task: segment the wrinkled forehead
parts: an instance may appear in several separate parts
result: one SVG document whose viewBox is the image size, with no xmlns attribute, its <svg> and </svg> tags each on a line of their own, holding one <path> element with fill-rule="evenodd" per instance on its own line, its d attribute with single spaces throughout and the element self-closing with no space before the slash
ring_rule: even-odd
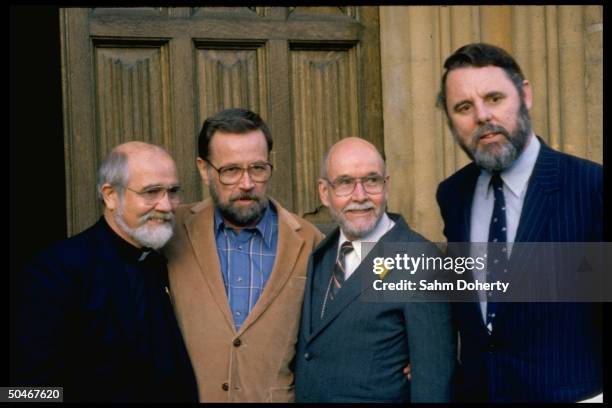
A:
<svg viewBox="0 0 612 408">
<path fill-rule="evenodd" d="M 379 153 L 374 149 L 364 145 L 358 146 L 348 146 L 341 148 L 332 150 L 328 163 L 328 178 L 333 179 L 343 176 L 356 177 L 361 177 L 375 174 L 384 175 L 384 163 Z"/>
<path fill-rule="evenodd" d="M 152 185 L 165 185 L 176 184 L 178 180 L 177 172 L 175 164 L 171 157 L 166 153 L 162 151 L 152 151 L 139 154 L 128 156 L 128 180 L 143 186 Z"/>
</svg>

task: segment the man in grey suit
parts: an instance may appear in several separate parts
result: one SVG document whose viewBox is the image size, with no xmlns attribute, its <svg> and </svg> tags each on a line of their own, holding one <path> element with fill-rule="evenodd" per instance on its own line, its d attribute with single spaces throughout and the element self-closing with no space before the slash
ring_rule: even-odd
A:
<svg viewBox="0 0 612 408">
<path fill-rule="evenodd" d="M 372 288 L 362 285 L 363 279 L 372 274 L 372 265 L 369 261 L 366 242 L 375 242 L 373 253 L 386 243 L 405 242 L 427 243 L 423 237 L 411 230 L 400 215 L 386 212 L 389 184 L 389 178 L 386 174 L 384 160 L 372 144 L 356 136 L 342 140 L 331 147 L 324 160 L 318 186 L 320 198 L 339 226 L 315 250 L 310 257 L 296 356 L 294 362 L 296 402 L 428 402 L 449 401 L 451 380 L 455 359 L 455 347 L 451 326 L 450 309 L 448 303 L 412 302 L 364 302 L 361 295 Z M 413 381 L 409 382 L 402 370 L 410 361 Z"/>
</svg>

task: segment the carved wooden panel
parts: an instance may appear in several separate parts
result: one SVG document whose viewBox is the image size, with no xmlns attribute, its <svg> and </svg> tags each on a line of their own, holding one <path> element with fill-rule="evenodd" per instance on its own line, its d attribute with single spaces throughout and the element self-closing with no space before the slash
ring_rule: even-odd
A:
<svg viewBox="0 0 612 408">
<path fill-rule="evenodd" d="M 212 7 L 201 7 L 193 8 L 193 16 L 221 16 L 227 15 L 243 17 L 257 17 L 265 15 L 265 7 L 226 7 L 214 6 Z"/>
<path fill-rule="evenodd" d="M 198 123 L 202 123 L 205 118 L 223 109 L 234 107 L 240 107 L 249 109 L 259 113 L 265 120 L 267 109 L 267 88 L 265 52 L 262 44 L 225 45 L 217 43 L 198 43 L 196 54 L 196 83 L 198 107 Z"/>
<path fill-rule="evenodd" d="M 163 44 L 146 46 L 139 45 L 131 46 L 128 42 L 119 46 L 111 44 L 96 44 L 94 53 L 95 57 L 96 127 L 100 158 L 104 157 L 115 145 L 131 140 L 143 140 L 151 143 L 172 146 L 171 125 L 172 121 L 169 103 L 169 67 L 167 45 Z"/>
<path fill-rule="evenodd" d="M 319 207 L 316 186 L 319 164 L 326 148 L 339 138 L 357 134 L 370 140 L 379 148 L 383 147 L 378 38 L 378 7 L 263 7 L 158 7 L 68 8 L 61 11 L 61 26 L 68 232 L 72 234 L 87 228 L 101 213 L 95 190 L 97 167 L 101 158 L 116 144 L 132 139 L 145 140 L 165 146 L 175 158 L 186 202 L 198 200 L 207 195 L 195 166 L 198 134 L 204 119 L 224 108 L 241 107 L 258 112 L 270 127 L 275 142 L 270 156 L 275 169 L 268 192 L 290 210 L 309 217 L 313 222 L 326 223 L 330 217 L 322 212 L 311 213 Z"/>
<path fill-rule="evenodd" d="M 298 7 L 289 7 L 290 18 L 313 16 L 347 16 L 353 18 L 357 18 L 357 7 L 353 6 L 337 6 L 333 7 L 325 6 L 327 7 L 315 6 L 302 6 Z"/>
<path fill-rule="evenodd" d="M 295 158 L 295 185 L 301 186 L 295 190 L 294 210 L 300 214 L 314 212 L 319 205 L 317 186 L 320 164 L 324 154 L 329 147 L 341 138 L 353 135 L 359 135 L 359 120 L 357 66 L 355 48 L 319 50 L 297 48 L 291 51 L 291 96 Z"/>
</svg>

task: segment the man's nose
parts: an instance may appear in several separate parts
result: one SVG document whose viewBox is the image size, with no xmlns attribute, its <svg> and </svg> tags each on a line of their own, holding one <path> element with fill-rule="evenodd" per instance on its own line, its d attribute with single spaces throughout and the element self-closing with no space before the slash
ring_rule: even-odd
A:
<svg viewBox="0 0 612 408">
<path fill-rule="evenodd" d="M 254 184 L 248 171 L 244 169 L 244 171 L 239 182 L 239 187 L 243 190 L 251 190 L 254 186 Z"/>
<path fill-rule="evenodd" d="M 490 109 L 483 103 L 482 102 L 474 104 L 474 109 L 476 117 L 476 121 L 480 124 L 483 124 L 488 122 L 491 120 L 492 116 Z"/>
<path fill-rule="evenodd" d="M 168 191 L 166 190 L 163 195 L 157 202 L 155 206 L 155 209 L 161 212 L 169 212 L 173 211 L 174 207 L 173 203 L 170 199 Z"/>
<path fill-rule="evenodd" d="M 367 200 L 368 196 L 361 182 L 357 180 L 352 194 L 351 197 L 353 201 L 362 202 Z"/>
</svg>

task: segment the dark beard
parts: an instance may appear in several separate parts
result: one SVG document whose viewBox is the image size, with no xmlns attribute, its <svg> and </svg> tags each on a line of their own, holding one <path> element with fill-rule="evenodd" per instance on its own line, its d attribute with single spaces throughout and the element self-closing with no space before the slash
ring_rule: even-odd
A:
<svg viewBox="0 0 612 408">
<path fill-rule="evenodd" d="M 244 192 L 237 196 L 230 198 L 228 203 L 222 203 L 213 183 L 209 183 L 209 191 L 214 204 L 219 210 L 223 218 L 233 224 L 241 227 L 245 227 L 253 225 L 262 217 L 269 204 L 269 200 L 265 197 L 263 199 L 253 194 Z M 236 201 L 241 199 L 250 199 L 255 201 L 254 205 L 244 208 L 237 208 L 232 204 Z"/>
<path fill-rule="evenodd" d="M 523 151 L 531 133 L 531 124 L 528 109 L 522 100 L 517 117 L 517 129 L 511 134 L 503 127 L 490 124 L 486 124 L 480 127 L 471 138 L 471 146 L 467 146 L 461 142 L 454 128 L 451 125 L 451 131 L 455 139 L 470 158 L 480 167 L 490 171 L 502 171 L 510 167 L 520 155 Z M 479 151 L 476 146 L 481 135 L 492 131 L 502 134 L 508 142 L 502 147 L 502 151 L 499 154 L 495 155 L 485 150 Z"/>
</svg>

